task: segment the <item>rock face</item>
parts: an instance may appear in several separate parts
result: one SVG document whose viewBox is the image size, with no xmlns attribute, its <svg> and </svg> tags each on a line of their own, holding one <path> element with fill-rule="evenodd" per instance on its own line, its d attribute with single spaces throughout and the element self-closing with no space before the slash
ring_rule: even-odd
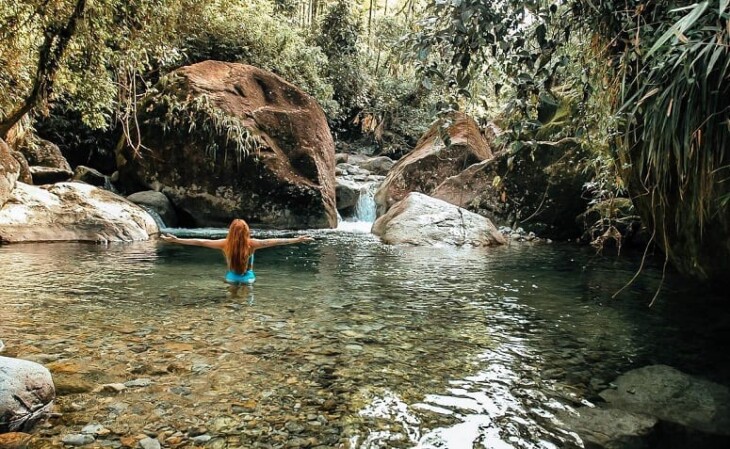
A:
<svg viewBox="0 0 730 449">
<path fill-rule="evenodd" d="M 13 156 L 10 148 L 4 141 L 0 139 L 0 208 L 4 205 L 9 198 L 18 178 L 20 169 L 20 165 Z"/>
<path fill-rule="evenodd" d="M 360 183 L 354 181 L 341 178 L 337 178 L 336 183 L 336 199 L 337 209 L 342 212 L 352 209 L 357 204 L 361 191 L 360 193 L 362 187 Z"/>
<path fill-rule="evenodd" d="M 631 412 L 654 416 L 661 420 L 681 425 L 690 429 L 717 435 L 730 435 L 730 391 L 727 387 L 702 379 L 691 376 L 666 365 L 651 365 L 625 373 L 615 380 L 616 389 L 606 390 L 599 394 L 610 406 Z"/>
<path fill-rule="evenodd" d="M 54 386 L 50 372 L 43 366 L 33 362 L 0 356 L 0 433 L 30 430 L 38 421 L 42 419 L 50 412 L 55 396 Z"/>
<path fill-rule="evenodd" d="M 567 425 L 569 429 L 577 433 L 587 448 L 626 449 L 650 449 L 652 445 L 647 437 L 653 433 L 658 422 L 656 418 L 646 415 L 627 412 L 622 410 L 612 409 L 582 407 L 571 413 L 562 412 L 559 416 L 560 420 Z"/>
<path fill-rule="evenodd" d="M 38 185 L 53 184 L 53 183 L 67 181 L 73 173 L 62 168 L 39 166 L 31 166 L 29 167 L 32 180 L 34 185 Z"/>
<path fill-rule="evenodd" d="M 386 156 L 377 156 L 357 163 L 358 166 L 368 171 L 372 174 L 386 176 L 396 163 L 392 159 Z"/>
<path fill-rule="evenodd" d="M 446 179 L 459 173 L 471 165 L 492 158 L 490 142 L 482 133 L 474 120 L 464 114 L 456 113 L 451 118 L 451 123 L 444 131 L 448 134 L 450 141 L 447 146 L 440 136 L 444 122 L 437 121 L 421 138 L 413 151 L 398 161 L 391 169 L 375 195 L 378 217 L 388 211 L 392 205 L 404 198 L 409 192 L 417 192 L 429 195 Z"/>
<path fill-rule="evenodd" d="M 20 166 L 18 181 L 28 184 L 32 184 L 33 181 L 31 172 L 30 167 L 24 155 L 17 151 L 12 151 L 13 156 L 19 164 Z"/>
<path fill-rule="evenodd" d="M 69 164 L 57 146 L 51 142 L 42 139 L 35 145 L 20 148 L 20 152 L 24 155 L 30 166 L 30 171 L 32 175 L 34 184 L 38 185 L 47 184 L 64 181 L 69 179 L 73 176 L 73 172 Z"/>
<path fill-rule="evenodd" d="M 154 191 L 145 191 L 143 192 L 138 192 L 128 196 L 127 199 L 136 204 L 150 209 L 159 215 L 167 227 L 176 227 L 178 224 L 178 218 L 173 206 L 169 200 L 163 193 Z"/>
<path fill-rule="evenodd" d="M 118 150 L 120 181 L 132 191 L 148 189 L 163 192 L 177 208 L 193 218 L 198 226 L 227 226 L 233 218 L 244 218 L 255 226 L 275 228 L 324 228 L 336 226 L 334 162 L 334 145 L 324 113 L 314 99 L 293 85 L 271 73 L 251 66 L 213 61 L 207 61 L 178 69 L 160 82 L 158 95 L 148 98 L 139 124 L 145 148 L 138 155 L 126 147 Z"/>
<path fill-rule="evenodd" d="M 18 182 L 7 203 L 0 210 L 0 242 L 47 241 L 85 241 L 102 242 L 147 240 L 149 236 L 159 232 L 157 225 L 151 216 L 138 206 L 110 192 L 83 183 L 62 183 L 41 187 L 31 186 Z"/>
<path fill-rule="evenodd" d="M 86 166 L 78 165 L 74 171 L 73 180 L 82 182 L 109 190 L 113 190 L 110 179 L 97 170 Z"/>
<path fill-rule="evenodd" d="M 525 153 L 514 155 L 508 152 L 499 153 L 491 160 L 481 162 L 470 167 L 458 174 L 445 180 L 433 190 L 432 196 L 441 199 L 489 218 L 496 224 L 515 227 L 523 226 L 535 231 L 541 237 L 557 239 L 575 238 L 582 234 L 584 227 L 576 218 L 588 208 L 588 202 L 583 196 L 584 185 L 590 178 L 578 165 L 579 156 L 570 149 L 542 146 L 532 150 L 524 149 Z"/>
<path fill-rule="evenodd" d="M 440 200 L 434 199 L 422 194 L 413 192 L 400 202 L 391 207 L 387 213 L 376 220 L 372 229 L 373 234 L 380 236 L 385 243 L 394 244 L 429 245 L 456 245 L 488 246 L 506 244 L 505 238 L 488 219 Z"/>
<path fill-rule="evenodd" d="M 52 167 L 64 170 L 68 172 L 70 177 L 73 173 L 73 172 L 68 162 L 62 154 L 58 146 L 48 141 L 40 139 L 37 145 L 23 147 L 19 150 L 26 158 L 30 166 L 37 166 Z"/>
</svg>

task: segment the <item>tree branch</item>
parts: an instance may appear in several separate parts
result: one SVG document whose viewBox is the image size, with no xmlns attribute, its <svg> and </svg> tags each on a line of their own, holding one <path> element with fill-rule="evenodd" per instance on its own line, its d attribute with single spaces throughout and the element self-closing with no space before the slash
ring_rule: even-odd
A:
<svg viewBox="0 0 730 449">
<path fill-rule="evenodd" d="M 29 94 L 20 106 L 10 113 L 6 119 L 0 123 L 0 138 L 5 139 L 11 128 L 26 114 L 41 101 L 47 99 L 52 92 L 55 76 L 60 66 L 61 60 L 71 39 L 75 33 L 78 22 L 85 10 L 86 0 L 77 0 L 74 10 L 65 25 L 59 31 L 54 23 L 44 29 L 44 40 L 39 52 L 38 65 L 33 86 Z"/>
</svg>

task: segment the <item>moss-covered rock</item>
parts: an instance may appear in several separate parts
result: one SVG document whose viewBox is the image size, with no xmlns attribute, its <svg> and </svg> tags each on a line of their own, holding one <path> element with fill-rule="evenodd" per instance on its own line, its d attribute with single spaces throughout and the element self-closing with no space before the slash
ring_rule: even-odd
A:
<svg viewBox="0 0 730 449">
<path fill-rule="evenodd" d="M 323 111 L 314 99 L 296 87 L 270 72 L 247 65 L 207 61 L 179 69 L 167 76 L 145 100 L 140 114 L 139 129 L 142 145 L 135 149 L 123 144 L 118 151 L 120 180 L 128 192 L 149 189 L 163 192 L 183 214 L 192 218 L 194 226 L 225 226 L 234 218 L 244 218 L 255 226 L 277 228 L 323 228 L 336 226 L 334 163 L 334 144 Z"/>
</svg>

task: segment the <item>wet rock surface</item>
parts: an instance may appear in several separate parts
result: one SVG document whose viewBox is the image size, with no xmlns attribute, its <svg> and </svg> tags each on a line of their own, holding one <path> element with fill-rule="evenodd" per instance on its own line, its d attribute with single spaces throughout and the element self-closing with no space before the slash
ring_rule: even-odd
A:
<svg viewBox="0 0 730 449">
<path fill-rule="evenodd" d="M 81 165 L 79 165 L 74 169 L 73 180 L 82 182 L 112 191 L 116 191 L 111 181 L 110 176 L 105 175 L 93 168 Z"/>
<path fill-rule="evenodd" d="M 55 395 L 54 385 L 49 371 L 41 365 L 30 361 L 0 356 L 0 433 L 29 431 L 40 421 L 47 417 L 51 409 Z"/>
<path fill-rule="evenodd" d="M 674 368 L 664 365 L 653 365 L 626 372 L 614 381 L 616 388 L 605 390 L 599 394 L 611 407 L 652 416 L 693 429 L 713 434 L 730 435 L 730 390 L 725 386 L 686 374 Z"/>
<path fill-rule="evenodd" d="M 580 436 L 586 448 L 625 449 L 648 449 L 652 448 L 650 437 L 658 422 L 656 418 L 648 415 L 638 414 L 616 409 L 611 409 L 591 407 L 581 407 L 573 411 L 558 413 L 559 419 Z"/>
<path fill-rule="evenodd" d="M 132 202 L 141 206 L 151 209 L 161 217 L 167 227 L 176 227 L 178 224 L 178 218 L 173 205 L 164 193 L 153 191 L 143 191 L 141 192 L 137 192 L 128 196 L 127 199 Z"/>
</svg>

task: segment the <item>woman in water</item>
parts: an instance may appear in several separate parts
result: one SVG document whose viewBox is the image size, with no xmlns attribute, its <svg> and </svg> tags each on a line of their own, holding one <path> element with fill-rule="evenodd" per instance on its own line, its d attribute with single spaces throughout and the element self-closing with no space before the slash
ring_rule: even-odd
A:
<svg viewBox="0 0 730 449">
<path fill-rule="evenodd" d="M 225 239 L 183 239 L 170 235 L 161 235 L 161 239 L 165 241 L 184 245 L 197 246 L 222 250 L 226 258 L 228 269 L 225 278 L 226 282 L 235 286 L 243 284 L 252 285 L 256 279 L 253 270 L 254 254 L 255 250 L 276 246 L 313 241 L 312 237 L 306 235 L 292 238 L 255 239 L 250 237 L 250 230 L 248 225 L 243 219 L 234 219 L 230 225 L 228 233 Z"/>
</svg>

